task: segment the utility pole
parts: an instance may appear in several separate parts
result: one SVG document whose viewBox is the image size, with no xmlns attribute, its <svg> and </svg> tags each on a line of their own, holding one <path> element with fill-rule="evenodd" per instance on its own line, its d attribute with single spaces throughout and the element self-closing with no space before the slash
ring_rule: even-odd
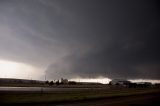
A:
<svg viewBox="0 0 160 106">
<path fill-rule="evenodd" d="M 46 80 L 46 73 L 45 75 L 45 82 Z"/>
</svg>

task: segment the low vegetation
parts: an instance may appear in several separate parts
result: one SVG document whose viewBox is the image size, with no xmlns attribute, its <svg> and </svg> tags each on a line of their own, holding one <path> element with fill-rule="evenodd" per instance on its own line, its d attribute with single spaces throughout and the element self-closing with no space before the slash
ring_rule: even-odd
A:
<svg viewBox="0 0 160 106">
<path fill-rule="evenodd" d="M 89 88 L 91 89 L 83 90 L 81 89 L 73 91 L 72 90 L 66 91 L 58 91 L 38 92 L 0 92 L 0 103 L 2 104 L 6 104 L 23 103 L 47 103 L 62 102 L 69 101 L 86 100 L 90 99 L 107 98 L 115 97 L 126 96 L 139 95 L 151 93 L 160 93 L 160 91 L 159 89 L 147 88 L 117 88 L 109 89 L 111 88 L 105 89 L 93 89 Z"/>
</svg>

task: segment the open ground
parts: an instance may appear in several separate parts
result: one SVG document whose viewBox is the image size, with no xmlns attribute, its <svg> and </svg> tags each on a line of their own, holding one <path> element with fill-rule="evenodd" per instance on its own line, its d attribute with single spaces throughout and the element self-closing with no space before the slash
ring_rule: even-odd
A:
<svg viewBox="0 0 160 106">
<path fill-rule="evenodd" d="M 121 87 L 115 88 L 109 88 L 105 87 L 101 88 L 51 88 L 43 88 L 39 87 L 42 89 L 33 90 L 17 91 L 13 90 L 7 91 L 0 91 L 0 104 L 7 105 L 32 105 L 43 105 L 56 106 L 61 104 L 61 106 L 69 106 L 74 103 L 78 104 L 80 105 L 78 106 L 83 105 L 78 103 L 83 103 L 84 106 L 88 104 L 89 106 L 89 104 L 93 106 L 93 104 L 91 104 L 96 102 L 96 106 L 104 106 L 103 104 L 107 103 L 111 105 L 113 105 L 112 103 L 118 103 L 122 104 L 129 103 L 128 100 L 132 102 L 138 100 L 135 98 L 139 97 L 138 101 L 142 99 L 142 101 L 146 99 L 151 99 L 150 102 L 153 102 L 153 99 L 154 97 L 156 101 L 159 97 L 160 93 L 160 89 L 156 88 L 125 88 Z M 108 101 L 108 102 L 106 101 L 107 99 Z M 51 90 L 46 90 L 49 89 Z M 119 101 L 121 102 L 116 102 Z"/>
</svg>

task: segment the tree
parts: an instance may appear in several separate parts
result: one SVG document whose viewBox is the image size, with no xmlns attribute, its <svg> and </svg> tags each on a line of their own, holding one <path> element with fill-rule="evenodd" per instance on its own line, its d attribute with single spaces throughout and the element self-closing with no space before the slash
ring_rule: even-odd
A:
<svg viewBox="0 0 160 106">
<path fill-rule="evenodd" d="M 54 85 L 54 82 L 52 81 L 51 80 L 49 84 L 50 86 Z"/>
<path fill-rule="evenodd" d="M 45 84 L 49 84 L 49 83 L 48 79 L 46 82 L 45 80 Z"/>
<path fill-rule="evenodd" d="M 56 82 L 56 85 L 59 85 L 60 83 L 58 79 Z"/>
</svg>

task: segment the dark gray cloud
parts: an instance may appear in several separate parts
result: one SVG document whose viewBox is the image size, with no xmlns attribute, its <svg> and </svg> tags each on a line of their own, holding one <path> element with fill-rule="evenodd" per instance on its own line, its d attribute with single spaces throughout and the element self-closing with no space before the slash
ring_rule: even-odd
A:
<svg viewBox="0 0 160 106">
<path fill-rule="evenodd" d="M 112 78 L 126 78 L 133 79 L 137 78 L 152 79 L 159 79 L 160 74 L 159 69 L 160 71 L 159 62 L 160 58 L 159 54 L 160 52 L 158 48 L 159 46 L 159 40 L 158 42 L 159 36 L 159 15 L 158 11 L 159 9 L 158 5 L 156 1 L 150 2 L 152 1 L 140 1 L 142 2 L 134 1 L 90 1 L 86 2 L 74 3 L 69 4 L 70 8 L 74 7 L 75 14 L 85 19 L 86 23 L 91 27 L 85 27 L 90 33 L 86 33 L 82 35 L 92 48 L 86 53 L 82 55 L 76 55 L 84 49 L 80 49 L 72 54 L 66 57 L 59 63 L 51 65 L 47 71 L 48 72 L 54 72 L 50 75 L 54 75 L 60 77 L 64 75 L 67 77 L 79 76 L 86 77 L 93 77 L 102 76 Z M 54 69 L 54 67 L 56 71 L 50 71 Z"/>
<path fill-rule="evenodd" d="M 32 64 L 38 67 L 48 67 L 46 70 L 46 74 L 48 78 L 53 79 L 64 77 L 68 78 L 81 77 L 95 77 L 102 76 L 112 78 L 124 78 L 135 79 L 139 78 L 152 79 L 160 79 L 160 65 L 159 34 L 160 26 L 159 2 L 150 0 L 146 1 L 124 0 L 121 1 L 117 0 L 100 0 L 102 1 L 94 0 L 69 0 L 65 1 L 59 0 L 34 0 L 30 1 L 22 0 L 9 1 L 5 0 L 0 0 L 0 7 L 0 47 L 1 53 L 0 58 L 24 62 L 30 64 Z"/>
</svg>

